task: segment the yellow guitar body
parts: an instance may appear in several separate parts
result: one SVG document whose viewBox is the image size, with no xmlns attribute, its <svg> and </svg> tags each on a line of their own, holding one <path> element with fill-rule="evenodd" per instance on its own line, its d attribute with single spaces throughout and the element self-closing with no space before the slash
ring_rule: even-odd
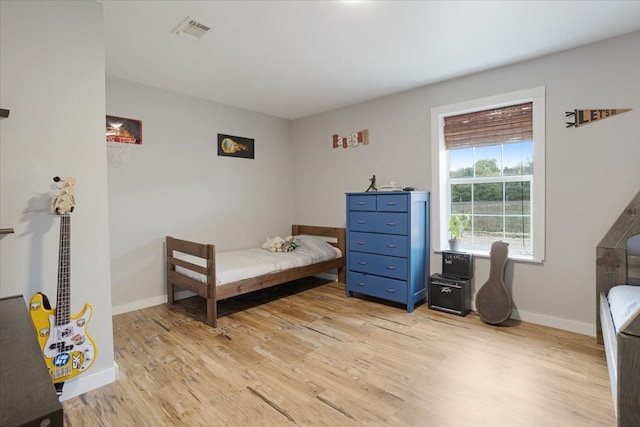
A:
<svg viewBox="0 0 640 427">
<path fill-rule="evenodd" d="M 96 356 L 96 347 L 94 341 L 85 331 L 93 311 L 92 306 L 87 303 L 81 313 L 70 316 L 69 323 L 62 325 L 56 325 L 56 310 L 50 307 L 47 297 L 41 293 L 37 293 L 32 297 L 29 307 L 29 311 L 31 318 L 45 362 L 49 370 L 53 383 L 63 382 L 80 374 L 86 370 L 94 363 Z"/>
<path fill-rule="evenodd" d="M 60 238 L 57 295 L 57 307 L 52 309 L 48 299 L 43 293 L 38 293 L 33 296 L 29 305 L 29 312 L 43 356 L 53 382 L 59 395 L 62 393 L 62 386 L 65 381 L 82 373 L 93 365 L 96 357 L 96 350 L 95 343 L 86 332 L 87 325 L 92 315 L 93 309 L 90 304 L 85 304 L 83 311 L 75 316 L 70 316 L 70 214 L 74 209 L 75 199 L 73 193 L 75 178 L 69 177 L 64 182 L 60 191 L 53 204 L 53 211 L 60 216 Z M 61 179 L 56 177 L 53 181 L 57 182 Z"/>
</svg>

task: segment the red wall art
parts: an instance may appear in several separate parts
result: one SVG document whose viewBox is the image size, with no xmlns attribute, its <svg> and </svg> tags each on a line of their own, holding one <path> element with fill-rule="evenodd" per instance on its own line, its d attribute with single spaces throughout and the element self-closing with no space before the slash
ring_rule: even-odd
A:
<svg viewBox="0 0 640 427">
<path fill-rule="evenodd" d="M 141 145 L 142 143 L 142 121 L 140 120 L 108 115 L 106 117 L 106 141 L 110 143 L 119 143 Z"/>
</svg>

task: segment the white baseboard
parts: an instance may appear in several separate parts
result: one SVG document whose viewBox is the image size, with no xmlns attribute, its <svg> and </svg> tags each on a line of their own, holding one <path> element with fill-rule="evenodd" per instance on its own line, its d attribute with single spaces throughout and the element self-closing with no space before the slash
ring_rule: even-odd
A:
<svg viewBox="0 0 640 427">
<path fill-rule="evenodd" d="M 167 295 L 163 295 L 140 300 L 134 301 L 130 303 L 123 304 L 116 306 L 112 306 L 112 314 L 115 315 L 146 308 L 158 305 L 167 303 L 168 300 Z M 183 291 L 176 292 L 175 297 L 176 300 L 187 298 L 196 295 L 195 293 L 185 290 Z"/>
<path fill-rule="evenodd" d="M 510 319 L 518 320 L 540 325 L 573 332 L 595 337 L 596 335 L 596 331 L 595 326 L 590 324 L 561 318 L 513 309 L 511 314 Z M 471 310 L 477 312 L 475 305 L 475 294 L 471 300 Z"/>
<path fill-rule="evenodd" d="M 86 374 L 65 382 L 63 388 L 63 393 L 59 398 L 60 402 L 69 399 L 114 382 L 118 379 L 118 372 L 119 368 L 116 362 L 114 360 L 113 367 L 91 374 Z"/>
<path fill-rule="evenodd" d="M 132 311 L 141 309 L 165 303 L 167 302 L 167 297 L 165 294 L 164 296 L 160 296 L 143 299 L 120 305 L 112 307 L 112 314 L 115 315 L 126 313 Z"/>
<path fill-rule="evenodd" d="M 596 337 L 596 330 L 594 325 L 586 323 L 560 318 L 534 313 L 520 311 L 513 309 L 511 317 L 513 319 L 555 328 L 590 336 Z"/>
</svg>

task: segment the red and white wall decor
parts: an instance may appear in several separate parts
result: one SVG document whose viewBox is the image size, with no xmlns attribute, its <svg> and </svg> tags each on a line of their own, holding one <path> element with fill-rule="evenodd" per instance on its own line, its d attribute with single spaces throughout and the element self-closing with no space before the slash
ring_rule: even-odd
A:
<svg viewBox="0 0 640 427">
<path fill-rule="evenodd" d="M 366 129 L 361 131 L 355 132 L 348 136 L 340 136 L 336 134 L 332 135 L 333 142 L 333 148 L 337 148 L 340 147 L 344 148 L 351 147 L 355 147 L 359 145 L 359 144 L 366 145 L 369 143 L 368 134 L 368 130 Z"/>
</svg>

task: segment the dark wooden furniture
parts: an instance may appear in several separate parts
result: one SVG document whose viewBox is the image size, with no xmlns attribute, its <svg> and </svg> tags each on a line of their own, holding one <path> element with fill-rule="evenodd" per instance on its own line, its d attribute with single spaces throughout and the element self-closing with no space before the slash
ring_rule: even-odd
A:
<svg viewBox="0 0 640 427">
<path fill-rule="evenodd" d="M 604 342 L 618 426 L 640 426 L 640 312 L 635 313 L 624 325 L 618 325 L 617 332 L 614 326 L 607 298 L 610 289 L 615 285 L 629 284 L 640 279 L 640 255 L 627 252 L 627 242 L 630 237 L 640 234 L 640 191 L 630 202 L 597 247 L 596 284 L 596 300 L 599 305 L 596 309 L 597 320 L 596 324 L 598 344 Z"/>
<path fill-rule="evenodd" d="M 49 374 L 30 319 L 24 298 L 20 295 L 0 299 L 0 427 L 21 426 L 47 426 L 54 427 L 63 425 L 63 409 Z"/>
<path fill-rule="evenodd" d="M 335 240 L 327 242 L 340 249 L 343 255 L 342 257 L 306 266 L 289 269 L 239 281 L 216 286 L 215 255 L 215 246 L 211 244 L 203 244 L 174 238 L 170 236 L 166 236 L 166 279 L 168 299 L 168 304 L 174 304 L 174 294 L 176 286 L 193 292 L 207 299 L 207 323 L 213 327 L 217 327 L 217 301 L 310 276 L 334 269 L 338 269 L 338 281 L 345 283 L 345 267 L 344 254 L 346 253 L 345 228 L 298 225 L 292 225 L 292 236 L 303 234 L 313 235 Z M 198 265 L 176 258 L 174 252 L 178 252 L 202 258 L 206 261 L 206 268 Z M 177 266 L 202 274 L 206 276 L 206 282 L 200 281 L 175 271 Z"/>
</svg>

